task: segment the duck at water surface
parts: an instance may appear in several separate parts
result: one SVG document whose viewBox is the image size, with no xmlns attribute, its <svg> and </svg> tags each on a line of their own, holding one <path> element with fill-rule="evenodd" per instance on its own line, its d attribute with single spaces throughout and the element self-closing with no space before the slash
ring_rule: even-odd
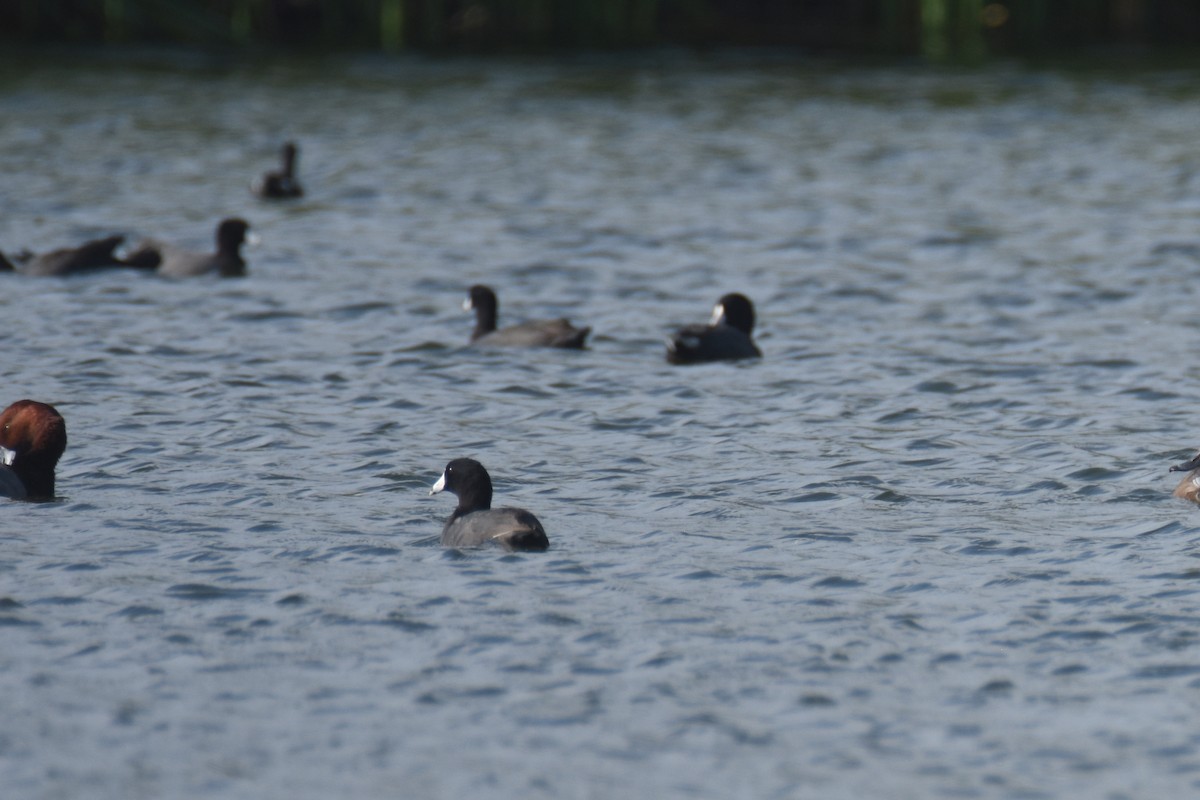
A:
<svg viewBox="0 0 1200 800">
<path fill-rule="evenodd" d="M 491 508 L 493 489 L 489 474 L 480 462 L 468 458 L 459 458 L 448 463 L 442 475 L 430 490 L 430 495 L 447 490 L 458 497 L 457 507 L 445 523 L 441 536 L 441 545 L 459 548 L 496 544 L 510 550 L 546 550 L 550 544 L 541 522 L 529 511 L 513 507 Z"/>
<path fill-rule="evenodd" d="M 122 259 L 115 255 L 114 251 L 124 240 L 124 236 L 116 235 L 88 241 L 76 247 L 65 247 L 39 254 L 25 252 L 13 255 L 11 260 L 0 253 L 0 272 L 14 272 L 31 276 L 64 276 L 92 272 L 102 269 L 142 266 Z"/>
<path fill-rule="evenodd" d="M 146 241 L 126 257 L 126 261 L 131 265 L 143 268 L 155 269 L 159 274 L 171 277 L 191 277 L 214 274 L 224 277 L 243 277 L 246 273 L 246 263 L 241 254 L 241 248 L 244 243 L 252 240 L 248 233 L 250 226 L 246 221 L 239 218 L 226 218 L 217 225 L 215 237 L 217 248 L 215 253 L 190 252 L 155 240 Z"/>
<path fill-rule="evenodd" d="M 755 322 L 755 313 L 753 305 L 747 297 L 739 293 L 729 293 L 720 298 L 715 307 L 709 325 L 695 324 L 680 329 L 667 342 L 667 362 L 674 364 L 690 364 L 761 357 L 761 352 L 751 338 Z"/>
<path fill-rule="evenodd" d="M 464 310 L 474 310 L 476 317 L 476 326 L 471 337 L 471 344 L 476 346 L 497 347 L 546 347 L 580 349 L 585 348 L 585 341 L 591 331 L 590 327 L 576 328 L 565 318 L 530 321 L 497 330 L 498 302 L 495 292 L 488 286 L 477 284 L 470 287 L 468 295 L 463 304 Z"/>
<path fill-rule="evenodd" d="M 65 420 L 52 405 L 26 399 L 10 404 L 0 415 L 0 497 L 30 500 L 46 500 L 55 497 L 55 468 L 67 444 Z"/>
<path fill-rule="evenodd" d="M 295 168 L 298 150 L 294 142 L 288 142 L 283 145 L 281 152 L 281 169 L 269 171 L 254 181 L 251 186 L 252 192 L 259 197 L 265 199 L 291 199 L 303 196 L 304 192 L 295 174 Z"/>
</svg>

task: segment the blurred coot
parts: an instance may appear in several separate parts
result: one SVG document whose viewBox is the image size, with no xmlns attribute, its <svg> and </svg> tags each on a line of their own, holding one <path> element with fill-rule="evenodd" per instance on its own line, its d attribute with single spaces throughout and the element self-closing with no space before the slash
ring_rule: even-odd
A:
<svg viewBox="0 0 1200 800">
<path fill-rule="evenodd" d="M 755 313 L 753 305 L 749 299 L 740 293 L 730 293 L 721 297 L 714 309 L 711 322 L 707 325 L 689 325 L 676 332 L 667 342 L 667 361 L 674 364 L 687 364 L 761 357 L 761 353 L 751 337 L 755 321 Z"/>
<path fill-rule="evenodd" d="M 61 276 L 94 271 L 99 269 L 138 266 L 116 256 L 114 251 L 124 240 L 124 236 L 115 235 L 86 242 L 76 247 L 61 248 L 42 254 L 22 253 L 13 255 L 11 260 L 0 253 L 0 271 L 13 271 L 32 276 Z"/>
<path fill-rule="evenodd" d="M 281 169 L 269 171 L 255 180 L 252 184 L 252 192 L 263 199 L 291 199 L 303 196 L 304 192 L 296 176 L 295 172 L 298 149 L 294 142 L 286 142 L 281 149 Z"/>
<path fill-rule="evenodd" d="M 222 277 L 243 277 L 246 273 L 246 264 L 241 254 L 241 246 L 246 241 L 249 224 L 240 218 L 229 218 L 221 221 L 216 228 L 216 253 L 199 253 L 183 250 L 171 245 L 151 240 L 143 243 L 124 260 L 132 266 L 155 269 L 159 274 L 171 277 L 191 277 L 209 274 L 216 274 Z"/>
<path fill-rule="evenodd" d="M 498 301 L 494 291 L 489 287 L 477 284 L 470 287 L 464 308 L 476 312 L 476 326 L 471 337 L 471 345 L 498 347 L 549 347 L 582 349 L 591 331 L 590 327 L 576 328 L 566 319 L 537 320 L 497 329 Z"/>
</svg>

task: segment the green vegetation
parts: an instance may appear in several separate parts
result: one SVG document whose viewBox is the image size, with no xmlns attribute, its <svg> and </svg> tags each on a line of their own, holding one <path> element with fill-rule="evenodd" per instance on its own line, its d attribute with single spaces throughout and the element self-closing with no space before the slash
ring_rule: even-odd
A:
<svg viewBox="0 0 1200 800">
<path fill-rule="evenodd" d="M 182 43 L 204 45 L 243 45 L 251 43 L 332 48 L 403 49 L 477 51 L 640 47 L 658 45 L 713 46 L 788 46 L 857 53 L 919 54 L 935 60 L 975 61 L 996 53 L 1029 53 L 1110 44 L 1193 46 L 1200 43 L 1200 3 L 1195 0 L 767 0 L 0 0 L 0 40 L 18 42 Z"/>
</svg>

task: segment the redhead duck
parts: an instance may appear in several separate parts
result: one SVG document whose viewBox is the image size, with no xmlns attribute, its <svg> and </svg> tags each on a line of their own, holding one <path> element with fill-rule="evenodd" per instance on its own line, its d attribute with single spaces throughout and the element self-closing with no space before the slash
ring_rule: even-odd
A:
<svg viewBox="0 0 1200 800">
<path fill-rule="evenodd" d="M 238 217 L 221 220 L 216 229 L 217 252 L 209 254 L 184 251 L 172 246 L 153 241 L 146 242 L 126 257 L 126 262 L 133 266 L 156 269 L 159 274 L 171 277 L 191 277 L 215 273 L 222 277 L 243 277 L 246 273 L 246 264 L 241 255 L 241 246 L 247 239 L 248 223 Z"/>
<path fill-rule="evenodd" d="M 1169 472 L 1183 471 L 1188 473 L 1174 490 L 1173 496 L 1193 502 L 1200 503 L 1200 452 L 1194 457 L 1186 462 L 1170 467 Z"/>
<path fill-rule="evenodd" d="M 294 142 L 288 142 L 283 145 L 281 153 L 282 167 L 279 171 L 269 171 L 255 181 L 252 185 L 253 193 L 263 199 L 288 199 L 301 197 L 304 193 L 302 188 L 295 176 L 295 166 L 298 150 Z"/>
<path fill-rule="evenodd" d="M 65 421 L 55 408 L 47 404 L 25 399 L 13 403 L 0 413 L 0 479 L 0 496 L 16 499 L 43 500 L 53 498 L 55 490 L 55 467 L 67 444 Z"/>
<path fill-rule="evenodd" d="M 491 508 L 493 489 L 489 474 L 479 462 L 467 457 L 450 461 L 442 475 L 430 490 L 430 495 L 446 490 L 456 495 L 458 499 L 457 508 L 445 523 L 441 536 L 441 544 L 448 547 L 472 547 L 495 542 L 509 550 L 546 550 L 550 544 L 540 521 L 527 510 L 508 507 L 495 509 Z"/>
<path fill-rule="evenodd" d="M 117 257 L 113 252 L 124 240 L 124 236 L 116 235 L 86 242 L 75 248 L 62 248 L 38 255 L 27 253 L 13 256 L 11 261 L 0 254 L 0 271 L 13 271 L 32 276 L 61 276 L 109 268 L 136 266 Z"/>
<path fill-rule="evenodd" d="M 585 340 L 591 331 L 590 327 L 576 328 L 566 319 L 541 320 L 527 322 L 497 330 L 498 302 L 495 292 L 489 287 L 479 284 L 471 286 L 463 306 L 465 310 L 474 310 L 476 315 L 476 326 L 471 337 L 471 345 L 498 347 L 548 347 L 582 349 L 585 345 Z"/>
<path fill-rule="evenodd" d="M 709 325 L 689 325 L 679 330 L 667 343 L 667 362 L 674 364 L 689 364 L 723 360 L 731 360 L 761 357 L 761 353 L 751 337 L 755 321 L 754 307 L 750 300 L 740 293 L 730 293 L 721 297 L 714 309 Z"/>
</svg>

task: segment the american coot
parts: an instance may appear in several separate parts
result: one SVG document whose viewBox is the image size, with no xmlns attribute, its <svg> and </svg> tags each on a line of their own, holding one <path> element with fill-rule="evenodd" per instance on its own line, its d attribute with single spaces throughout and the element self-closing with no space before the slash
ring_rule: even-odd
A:
<svg viewBox="0 0 1200 800">
<path fill-rule="evenodd" d="M 690 325 L 679 330 L 667 343 L 667 361 L 674 364 L 689 364 L 723 360 L 731 360 L 762 357 L 751 336 L 755 322 L 755 313 L 751 301 L 740 293 L 731 293 L 723 296 L 715 306 L 711 322 L 707 325 Z"/>
<path fill-rule="evenodd" d="M 1170 467 L 1170 472 L 1182 471 L 1190 473 L 1177 485 L 1172 496 L 1193 502 L 1200 503 L 1200 452 L 1192 460 Z"/>
<path fill-rule="evenodd" d="M 303 196 L 304 192 L 295 175 L 295 165 L 298 151 L 296 145 L 292 142 L 288 142 L 283 145 L 281 153 L 282 165 L 280 171 L 269 171 L 252 183 L 252 192 L 263 199 L 284 199 L 297 198 Z"/>
<path fill-rule="evenodd" d="M 476 326 L 471 337 L 472 345 L 504 347 L 549 347 L 582 349 L 585 345 L 585 340 L 591 331 L 590 327 L 576 328 L 566 319 L 531 321 L 497 330 L 498 304 L 497 297 L 491 288 L 478 284 L 470 287 L 468 296 L 464 302 L 464 309 L 474 309 L 476 316 Z"/>
<path fill-rule="evenodd" d="M 53 498 L 55 490 L 55 467 L 67 444 L 65 421 L 55 408 L 50 405 L 26 399 L 11 404 L 0 415 L 0 496 L 16 499 L 42 500 Z"/>
<path fill-rule="evenodd" d="M 124 236 L 116 235 L 86 242 L 78 247 L 57 249 L 40 255 L 26 254 L 14 255 L 11 261 L 0 254 L 0 271 L 14 271 L 33 276 L 61 276 L 107 268 L 135 266 L 117 257 L 113 252 L 124 240 Z"/>
<path fill-rule="evenodd" d="M 249 224 L 242 219 L 231 218 L 220 221 L 216 230 L 217 251 L 211 254 L 188 252 L 160 242 L 150 241 L 143 243 L 125 258 L 130 265 L 145 268 L 155 268 L 159 274 L 174 277 L 191 277 L 214 273 L 224 277 L 240 277 L 246 275 L 246 264 L 240 253 L 241 244 L 246 241 Z"/>
<path fill-rule="evenodd" d="M 441 544 L 448 547 L 474 547 L 492 542 L 513 550 L 546 550 L 550 544 L 541 524 L 533 514 L 523 509 L 509 507 L 492 509 L 491 504 L 493 491 L 490 476 L 480 462 L 466 458 L 460 458 L 449 462 L 442 475 L 430 490 L 430 495 L 446 490 L 456 495 L 458 499 L 457 508 L 445 523 L 441 537 Z"/>
</svg>

